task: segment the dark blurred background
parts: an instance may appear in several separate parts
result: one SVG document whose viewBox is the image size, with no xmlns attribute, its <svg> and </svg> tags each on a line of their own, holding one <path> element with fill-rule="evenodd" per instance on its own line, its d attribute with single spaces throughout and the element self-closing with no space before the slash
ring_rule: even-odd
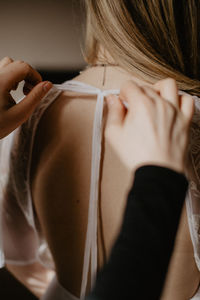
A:
<svg viewBox="0 0 200 300">
<path fill-rule="evenodd" d="M 83 6 L 80 4 L 85 0 L 5 0 L 0 0 L 0 59 L 6 56 L 16 59 L 27 61 L 41 73 L 44 80 L 49 80 L 55 83 L 60 83 L 73 77 L 84 68 L 85 64 L 83 58 L 82 51 L 84 35 L 84 19 Z M 7 299 L 5 300 L 16 299 L 27 300 L 36 299 L 16 280 L 3 268 L 0 272 L 0 299 Z M 18 89 L 16 96 L 21 97 L 21 89 Z"/>
<path fill-rule="evenodd" d="M 51 80 L 55 83 L 60 83 L 76 75 L 85 65 L 82 53 L 84 36 L 84 0 L 12 0 L 0 0 L 0 58 L 7 56 L 29 62 L 34 67 L 41 72 L 45 80 Z"/>
</svg>

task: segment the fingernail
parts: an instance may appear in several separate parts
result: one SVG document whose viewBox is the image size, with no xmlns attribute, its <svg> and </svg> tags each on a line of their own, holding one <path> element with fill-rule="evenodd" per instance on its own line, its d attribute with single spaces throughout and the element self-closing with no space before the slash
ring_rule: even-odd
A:
<svg viewBox="0 0 200 300">
<path fill-rule="evenodd" d="M 43 89 L 46 93 L 47 92 L 52 88 L 53 84 L 51 82 L 47 82 L 43 85 Z"/>
</svg>

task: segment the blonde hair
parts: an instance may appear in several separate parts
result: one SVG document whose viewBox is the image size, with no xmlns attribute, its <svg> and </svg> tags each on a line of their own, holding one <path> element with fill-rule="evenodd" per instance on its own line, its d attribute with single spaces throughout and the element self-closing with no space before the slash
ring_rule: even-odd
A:
<svg viewBox="0 0 200 300">
<path fill-rule="evenodd" d="M 181 0 L 85 0 L 87 12 L 86 39 L 86 56 L 88 63 L 93 64 L 97 60 L 99 51 L 101 45 L 107 50 L 117 64 L 130 73 L 135 74 L 149 83 L 153 83 L 163 78 L 172 77 L 177 81 L 179 88 L 192 94 L 200 96 L 200 53 L 199 49 L 200 41 L 200 1 L 192 0 L 185 1 Z"/>
</svg>

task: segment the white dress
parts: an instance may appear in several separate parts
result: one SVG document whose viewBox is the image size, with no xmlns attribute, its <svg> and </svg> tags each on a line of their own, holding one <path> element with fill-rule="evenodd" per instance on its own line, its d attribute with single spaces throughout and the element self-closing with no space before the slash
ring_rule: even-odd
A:
<svg viewBox="0 0 200 300">
<path fill-rule="evenodd" d="M 109 94 L 118 94 L 120 90 L 108 90 L 104 91 L 89 85 L 73 80 L 53 87 L 42 101 L 28 121 L 13 133 L 1 141 L 0 150 L 0 203 L 1 207 L 0 230 L 0 264 L 2 268 L 6 262 L 19 265 L 23 265 L 38 261 L 48 268 L 54 269 L 53 261 L 47 244 L 41 233 L 39 223 L 33 205 L 31 197 L 30 180 L 30 168 L 35 135 L 40 119 L 45 111 L 57 98 L 62 91 L 66 90 L 84 94 L 97 95 L 97 101 L 93 129 L 92 154 L 90 195 L 88 221 L 84 256 L 82 281 L 80 298 L 76 297 L 64 289 L 58 282 L 56 278 L 54 278 L 42 300 L 73 300 L 84 299 L 85 295 L 89 270 L 90 269 L 92 285 L 94 283 L 97 270 L 97 220 L 99 180 L 99 174 L 101 155 L 102 127 L 104 97 Z M 190 151 L 193 170 L 193 175 L 189 185 L 189 190 L 186 199 L 186 203 L 189 227 L 194 250 L 194 256 L 198 268 L 200 271 L 200 164 L 200 99 L 195 96 L 195 113 L 192 124 L 190 143 Z M 192 300 L 200 299 L 198 292 Z"/>
</svg>

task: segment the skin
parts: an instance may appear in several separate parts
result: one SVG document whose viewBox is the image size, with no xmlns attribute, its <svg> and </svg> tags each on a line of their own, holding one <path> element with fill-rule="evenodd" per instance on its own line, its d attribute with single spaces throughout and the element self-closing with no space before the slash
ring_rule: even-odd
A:
<svg viewBox="0 0 200 300">
<path fill-rule="evenodd" d="M 186 148 L 188 144 L 188 137 L 189 127 L 193 114 L 193 100 L 191 96 L 187 95 L 178 96 L 178 89 L 175 80 L 169 78 L 165 80 L 160 81 L 152 88 L 145 86 L 140 87 L 132 81 L 126 82 L 121 89 L 119 97 L 111 95 L 107 100 L 109 110 L 105 135 L 112 146 L 116 151 L 126 167 L 134 170 L 138 167 L 149 164 L 164 166 L 173 169 L 178 172 L 184 172 L 186 156 Z M 123 106 L 124 101 L 128 106 L 128 110 Z M 138 129 L 140 133 L 138 136 Z"/>
<path fill-rule="evenodd" d="M 4 57 L 0 62 L 0 138 L 4 137 L 27 120 L 36 107 L 53 85 L 49 82 L 42 82 L 42 79 L 39 73 L 26 63 L 22 61 L 14 61 L 8 57 Z M 9 92 L 16 89 L 19 83 L 24 80 L 25 82 L 24 91 L 27 95 L 21 102 L 17 104 Z"/>
<path fill-rule="evenodd" d="M 61 284 L 74 295 L 79 296 L 80 290 L 83 254 L 86 229 L 90 181 L 91 149 L 93 122 L 96 101 L 96 97 L 76 95 L 65 91 L 48 109 L 41 120 L 35 141 L 33 154 L 31 183 L 33 200 L 42 231 L 47 240 L 55 261 L 57 275 Z M 133 165 L 129 168 L 129 163 L 119 159 L 119 151 L 111 146 L 113 142 L 110 135 L 111 142 L 106 138 L 103 145 L 103 153 L 99 207 L 98 232 L 98 267 L 100 268 L 108 257 L 114 241 L 119 231 L 122 220 L 127 194 L 133 179 L 132 168 L 135 163 L 135 159 L 131 160 Z M 188 299 L 193 296 L 199 284 L 199 274 L 193 256 L 193 250 L 189 234 L 185 208 L 184 207 L 180 228 L 178 233 L 173 257 L 168 274 L 165 290 L 163 296 L 163 300 L 179 300 Z M 187 130 L 188 126 L 185 115 L 188 108 L 186 102 L 182 99 L 185 104 L 178 111 L 178 97 L 167 97 L 166 91 L 170 88 L 177 93 L 177 86 L 170 81 L 162 87 L 155 87 L 157 94 L 145 87 L 145 97 L 152 98 L 157 110 L 162 112 L 160 121 L 164 121 L 165 126 L 168 117 L 171 121 L 178 114 L 183 123 L 179 123 L 179 130 L 169 137 L 174 146 L 178 142 L 180 148 L 185 146 L 187 139 L 179 136 L 180 130 Z M 106 75 L 105 89 L 114 89 L 120 87 L 126 80 L 131 80 L 140 85 L 148 85 L 136 77 L 132 77 L 123 70 L 116 68 L 108 68 Z M 84 82 L 102 88 L 103 68 L 97 67 L 83 72 L 76 80 Z M 159 162 L 166 166 L 170 166 L 171 156 L 175 152 L 168 149 L 167 153 L 159 156 Z M 183 154 L 177 164 L 177 152 L 176 150 L 172 162 L 175 170 L 183 171 Z M 155 131 L 153 141 L 157 143 L 163 141 L 162 131 Z M 158 154 L 157 149 L 154 159 L 147 157 L 146 161 L 142 157 L 139 164 L 146 162 L 154 162 Z M 127 100 L 132 97 L 132 92 L 129 94 L 121 94 L 122 100 Z M 134 107 L 140 102 L 136 96 L 133 100 Z M 156 114 L 150 101 L 152 115 Z M 104 120 L 106 123 L 107 115 L 105 108 Z M 151 144 L 152 153 L 157 148 Z M 135 86 L 135 95 L 139 95 L 139 92 Z M 165 109 L 169 110 L 169 114 L 165 115 Z M 169 146 L 168 139 L 163 140 Z M 163 99 L 167 99 L 169 103 L 165 103 Z M 139 132 L 135 131 L 135 139 Z M 181 269 L 188 269 L 187 273 Z M 162 105 L 158 104 L 161 99 Z M 192 104 L 190 112 L 192 114 Z M 142 127 L 145 122 L 141 122 Z"/>
</svg>

